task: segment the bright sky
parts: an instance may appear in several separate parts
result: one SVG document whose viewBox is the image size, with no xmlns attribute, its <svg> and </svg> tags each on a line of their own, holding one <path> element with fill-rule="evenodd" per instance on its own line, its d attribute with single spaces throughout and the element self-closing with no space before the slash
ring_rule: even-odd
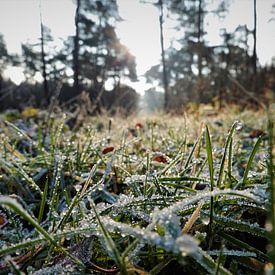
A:
<svg viewBox="0 0 275 275">
<path fill-rule="evenodd" d="M 136 57 L 137 67 L 137 71 L 139 75 L 143 74 L 153 65 L 157 64 L 160 59 L 158 12 L 156 8 L 149 4 L 141 4 L 139 0 L 117 0 L 119 7 L 120 16 L 125 20 L 118 24 L 117 32 L 122 41 Z M 7 44 L 9 52 L 13 53 L 15 52 L 20 53 L 21 49 L 21 43 L 28 41 L 32 43 L 37 43 L 40 34 L 39 23 L 39 0 L 0 0 L 0 33 L 2 33 Z M 74 17 L 75 7 L 70 0 L 41 0 L 42 4 L 43 18 L 43 23 L 50 28 L 55 39 L 63 38 L 74 33 Z M 258 0 L 258 54 L 261 65 L 270 62 L 272 56 L 275 56 L 275 21 L 267 23 L 271 16 L 271 7 L 275 0 Z M 207 40 L 214 44 L 219 42 L 219 29 L 221 25 L 226 26 L 229 31 L 233 31 L 239 24 L 247 24 L 249 29 L 253 27 L 253 0 L 234 0 L 231 6 L 229 15 L 223 23 L 214 18 L 209 19 L 207 29 L 208 33 Z M 166 46 L 169 47 L 169 40 L 175 35 L 175 31 L 171 28 L 171 22 L 166 21 L 165 28 Z M 141 78 L 139 82 L 132 85 L 139 92 L 149 87 L 145 84 L 145 80 Z M 20 79 L 20 71 L 15 69 L 11 69 L 7 72 L 12 79 Z"/>
</svg>

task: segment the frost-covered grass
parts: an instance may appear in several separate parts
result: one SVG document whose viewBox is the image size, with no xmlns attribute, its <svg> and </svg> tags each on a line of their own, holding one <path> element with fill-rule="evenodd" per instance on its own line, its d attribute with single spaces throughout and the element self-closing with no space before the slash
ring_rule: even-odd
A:
<svg viewBox="0 0 275 275">
<path fill-rule="evenodd" d="M 61 113 L 48 117 L 44 112 L 24 112 L 22 117 L 9 113 L 1 114 L 0 133 L 0 274 L 14 273 L 19 274 L 92 274 L 96 273 L 147 274 L 244 274 L 272 272 L 273 219 L 269 214 L 273 212 L 272 157 L 272 127 L 267 128 L 267 117 L 263 111 L 239 111 L 232 107 L 218 113 L 212 113 L 202 110 L 176 117 L 166 115 L 131 117 L 127 119 L 102 117 L 90 118 L 75 124 Z"/>
</svg>

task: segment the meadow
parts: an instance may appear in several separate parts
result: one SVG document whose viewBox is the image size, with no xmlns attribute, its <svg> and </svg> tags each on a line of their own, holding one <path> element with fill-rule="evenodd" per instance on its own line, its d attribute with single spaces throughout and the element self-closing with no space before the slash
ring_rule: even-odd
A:
<svg viewBox="0 0 275 275">
<path fill-rule="evenodd" d="M 132 116 L 126 119 L 119 116 L 86 117 L 81 120 L 72 120 L 69 113 L 57 112 L 51 114 L 28 107 L 24 112 L 10 111 L 1 114 L 0 133 L 0 274 L 192 274 L 273 274 L 275 234 L 274 168 L 272 161 L 273 134 L 272 117 L 268 117 L 264 110 L 241 110 L 236 106 L 231 106 L 219 111 L 214 111 L 201 107 L 176 116 L 164 114 Z"/>
</svg>

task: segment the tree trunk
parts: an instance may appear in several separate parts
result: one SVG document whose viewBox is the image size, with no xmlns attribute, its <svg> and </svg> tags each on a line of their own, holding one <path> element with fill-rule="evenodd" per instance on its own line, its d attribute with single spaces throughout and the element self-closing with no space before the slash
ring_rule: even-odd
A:
<svg viewBox="0 0 275 275">
<path fill-rule="evenodd" d="M 50 97 L 48 83 L 48 79 L 46 68 L 46 56 L 44 47 L 45 43 L 44 38 L 44 27 L 42 22 L 42 18 L 41 11 L 40 9 L 40 20 L 41 38 L 41 52 L 42 70 L 43 82 L 45 101 L 47 106 L 49 105 L 50 101 Z"/>
<path fill-rule="evenodd" d="M 202 75 L 202 47 L 201 43 L 202 43 L 201 39 L 202 35 L 202 0 L 199 0 L 198 18 L 198 38 L 197 36 L 198 42 L 198 74 L 200 78 Z"/>
<path fill-rule="evenodd" d="M 168 110 L 168 102 L 169 98 L 168 91 L 168 78 L 166 66 L 165 55 L 164 44 L 163 25 L 163 1 L 161 0 L 159 0 L 158 4 L 160 8 L 159 22 L 160 26 L 160 35 L 161 53 L 162 62 L 163 72 L 163 77 L 164 95 L 164 109 L 167 110 Z"/>
<path fill-rule="evenodd" d="M 73 86 L 76 93 L 78 94 L 80 93 L 79 78 L 79 69 L 80 71 L 79 64 L 79 26 L 80 8 L 80 0 L 77 0 L 77 5 L 75 15 L 75 33 L 74 40 L 73 59 L 73 68 L 74 78 L 74 82 Z"/>
<path fill-rule="evenodd" d="M 257 74 L 257 47 L 256 49 L 257 43 L 257 9 L 256 4 L 257 4 L 256 0 L 254 0 L 254 20 L 253 37 L 253 55 L 252 59 L 253 63 L 253 71 L 255 78 Z"/>
</svg>

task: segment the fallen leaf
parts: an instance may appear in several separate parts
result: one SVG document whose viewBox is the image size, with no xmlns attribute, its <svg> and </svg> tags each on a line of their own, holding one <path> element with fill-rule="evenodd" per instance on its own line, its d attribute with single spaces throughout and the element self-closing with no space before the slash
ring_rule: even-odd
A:
<svg viewBox="0 0 275 275">
<path fill-rule="evenodd" d="M 263 130 L 259 129 L 255 129 L 251 131 L 249 135 L 250 138 L 256 138 L 262 136 L 260 135 L 265 135 L 265 132 Z"/>
<path fill-rule="evenodd" d="M 143 125 L 140 123 L 136 123 L 135 128 L 138 129 L 143 128 Z"/>
<path fill-rule="evenodd" d="M 0 213 L 0 229 L 2 229 L 8 222 L 5 214 L 1 212 Z"/>
<path fill-rule="evenodd" d="M 157 155 L 153 157 L 153 161 L 164 163 L 167 163 L 168 161 L 167 157 L 164 155 Z"/>
<path fill-rule="evenodd" d="M 113 151 L 114 149 L 114 147 L 112 146 L 107 146 L 109 147 L 105 147 L 102 151 L 102 154 L 106 154 Z"/>
</svg>

